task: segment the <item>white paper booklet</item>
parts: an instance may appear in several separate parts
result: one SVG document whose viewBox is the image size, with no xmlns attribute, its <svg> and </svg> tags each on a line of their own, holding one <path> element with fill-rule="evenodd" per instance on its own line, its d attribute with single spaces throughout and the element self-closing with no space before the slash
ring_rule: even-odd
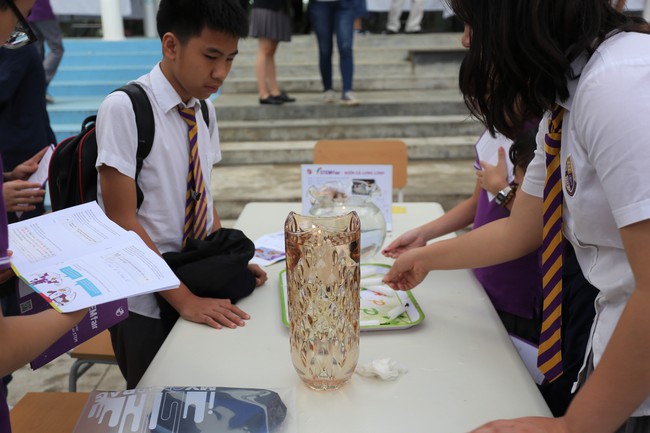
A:
<svg viewBox="0 0 650 433">
<path fill-rule="evenodd" d="M 511 140 L 501 134 L 497 133 L 495 138 L 492 138 L 487 130 L 480 138 L 476 145 L 476 160 L 474 165 L 477 170 L 481 170 L 480 161 L 482 161 L 495 166 L 498 164 L 498 151 L 499 147 L 503 147 L 505 151 L 505 158 L 507 170 L 507 182 L 511 182 L 514 178 L 513 171 L 513 165 L 509 157 L 509 150 L 512 144 Z M 494 198 L 494 195 L 487 191 L 488 198 L 491 202 Z"/>
<path fill-rule="evenodd" d="M 178 287 L 179 281 L 164 260 L 147 246 L 137 234 L 127 231 L 108 219 L 96 202 L 91 202 L 9 225 L 9 247 L 13 252 L 11 259 L 12 267 L 17 275 L 44 298 L 59 312 L 69 312 L 129 297 Z"/>
<path fill-rule="evenodd" d="M 42 184 L 40 185 L 45 185 L 48 179 L 48 175 L 49 165 L 53 151 L 55 147 L 54 145 L 50 145 L 40 161 L 37 170 L 31 174 L 27 181 Z"/>
<path fill-rule="evenodd" d="M 276 232 L 274 233 L 266 234 L 255 240 L 255 254 L 249 263 L 254 263 L 263 266 L 269 266 L 272 264 L 285 259 L 285 249 L 284 232 Z"/>
</svg>

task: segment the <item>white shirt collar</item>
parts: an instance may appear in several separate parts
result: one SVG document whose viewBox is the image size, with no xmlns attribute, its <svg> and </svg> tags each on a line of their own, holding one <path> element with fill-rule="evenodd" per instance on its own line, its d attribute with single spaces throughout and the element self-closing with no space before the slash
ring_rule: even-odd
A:
<svg viewBox="0 0 650 433">
<path fill-rule="evenodd" d="M 185 104 L 171 84 L 162 72 L 160 62 L 152 70 L 150 74 L 151 84 L 154 97 L 162 110 L 166 113 L 176 108 L 179 104 L 185 107 L 194 107 L 196 111 L 199 100 L 193 97 Z"/>
<path fill-rule="evenodd" d="M 557 101 L 559 105 L 566 109 L 570 112 L 573 104 L 573 99 L 576 90 L 582 73 L 584 69 L 590 58 L 586 52 L 584 52 L 571 62 L 570 68 L 572 72 L 573 78 L 568 78 L 567 82 L 567 86 L 569 93 L 569 95 L 567 99 L 563 101 Z"/>
</svg>

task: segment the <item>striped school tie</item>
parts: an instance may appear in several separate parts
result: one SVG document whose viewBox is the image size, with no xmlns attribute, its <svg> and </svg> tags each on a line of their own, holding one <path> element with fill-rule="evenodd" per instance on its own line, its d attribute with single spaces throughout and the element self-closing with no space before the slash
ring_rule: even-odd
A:
<svg viewBox="0 0 650 433">
<path fill-rule="evenodd" d="M 187 181 L 187 186 L 184 229 L 183 238 L 183 249 L 189 238 L 198 239 L 203 239 L 208 235 L 207 220 L 207 216 L 208 208 L 206 199 L 206 192 L 197 144 L 198 129 L 196 121 L 195 112 L 193 108 L 184 108 L 179 105 L 178 110 L 181 117 L 188 125 L 189 147 L 189 167 Z"/>
<path fill-rule="evenodd" d="M 562 211 L 563 199 L 560 157 L 560 151 L 562 124 L 565 109 L 557 105 L 553 110 L 549 123 L 548 132 L 545 137 L 546 169 L 546 179 L 543 198 L 544 217 L 542 252 L 543 294 L 542 329 L 539 346 L 537 365 L 548 381 L 552 382 L 562 375 L 561 333 L 562 315 L 562 273 L 564 242 L 562 231 Z"/>
</svg>

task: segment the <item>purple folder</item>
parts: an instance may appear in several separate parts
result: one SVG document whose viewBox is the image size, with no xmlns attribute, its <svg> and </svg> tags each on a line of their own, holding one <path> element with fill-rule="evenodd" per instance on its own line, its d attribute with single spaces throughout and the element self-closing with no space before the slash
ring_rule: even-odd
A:
<svg viewBox="0 0 650 433">
<path fill-rule="evenodd" d="M 128 307 L 126 298 L 89 308 L 88 314 L 75 326 L 30 363 L 31 368 L 35 370 L 43 366 L 87 340 L 128 317 Z M 50 304 L 41 296 L 24 285 L 19 291 L 19 306 L 21 314 L 34 314 L 51 308 Z"/>
</svg>

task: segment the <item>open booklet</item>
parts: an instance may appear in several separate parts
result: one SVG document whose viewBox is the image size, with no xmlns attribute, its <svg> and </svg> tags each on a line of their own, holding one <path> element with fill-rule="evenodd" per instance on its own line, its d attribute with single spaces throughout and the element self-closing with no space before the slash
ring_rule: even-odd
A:
<svg viewBox="0 0 650 433">
<path fill-rule="evenodd" d="M 178 287 L 180 282 L 162 258 L 148 247 L 136 233 L 127 231 L 108 219 L 96 202 L 90 202 L 9 225 L 9 247 L 13 252 L 11 263 L 15 273 L 55 309 L 60 312 L 70 312 L 129 297 Z"/>
</svg>

